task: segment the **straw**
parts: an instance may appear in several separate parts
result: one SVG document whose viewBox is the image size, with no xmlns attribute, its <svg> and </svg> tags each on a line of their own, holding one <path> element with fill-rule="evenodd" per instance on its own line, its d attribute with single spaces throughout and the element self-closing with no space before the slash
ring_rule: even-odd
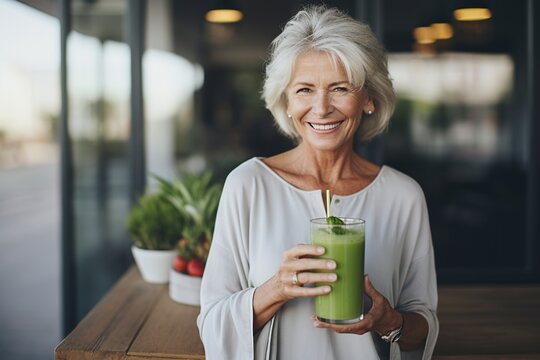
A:
<svg viewBox="0 0 540 360">
<path fill-rule="evenodd" d="M 331 200 L 331 196 L 330 191 L 328 188 L 326 191 L 326 214 L 328 219 L 331 215 L 330 208 Z"/>
</svg>

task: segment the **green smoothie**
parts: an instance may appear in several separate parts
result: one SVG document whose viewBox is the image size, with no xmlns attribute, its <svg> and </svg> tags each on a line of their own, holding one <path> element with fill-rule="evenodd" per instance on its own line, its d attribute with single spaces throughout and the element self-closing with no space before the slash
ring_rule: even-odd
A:
<svg viewBox="0 0 540 360">
<path fill-rule="evenodd" d="M 326 248 L 326 253 L 318 258 L 331 259 L 336 262 L 336 269 L 327 272 L 336 272 L 338 281 L 331 283 L 319 283 L 315 286 L 329 285 L 333 288 L 329 294 L 315 297 L 315 309 L 317 317 L 322 321 L 334 323 L 351 323 L 360 320 L 363 315 L 363 286 L 365 241 L 364 228 L 364 222 L 360 220 L 362 224 L 347 224 L 340 227 L 339 231 L 333 226 L 325 224 L 312 224 L 312 243 Z M 356 219 L 345 219 L 352 221 Z"/>
</svg>

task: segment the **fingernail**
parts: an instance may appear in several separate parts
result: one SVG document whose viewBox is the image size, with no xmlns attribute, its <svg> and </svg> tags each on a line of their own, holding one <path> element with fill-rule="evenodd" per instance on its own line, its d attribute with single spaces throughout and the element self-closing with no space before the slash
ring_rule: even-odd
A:
<svg viewBox="0 0 540 360">
<path fill-rule="evenodd" d="M 331 287 L 327 286 L 323 287 L 323 292 L 325 293 L 329 293 L 331 291 Z"/>
<path fill-rule="evenodd" d="M 328 261 L 327 263 L 327 267 L 330 269 L 334 269 L 336 266 L 335 262 L 331 261 Z"/>
<path fill-rule="evenodd" d="M 327 278 L 329 281 L 333 281 L 337 280 L 337 275 L 335 274 L 329 274 L 328 273 Z"/>
<path fill-rule="evenodd" d="M 317 247 L 316 251 L 318 252 L 316 253 L 323 254 L 325 250 L 323 247 Z"/>
<path fill-rule="evenodd" d="M 319 327 L 319 323 L 317 322 L 313 322 L 314 327 L 318 327 L 317 328 Z"/>
</svg>

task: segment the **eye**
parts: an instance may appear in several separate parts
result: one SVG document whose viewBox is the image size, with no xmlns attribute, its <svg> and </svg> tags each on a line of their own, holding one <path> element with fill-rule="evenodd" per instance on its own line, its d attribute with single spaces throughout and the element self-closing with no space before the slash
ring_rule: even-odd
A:
<svg viewBox="0 0 540 360">
<path fill-rule="evenodd" d="M 348 93 L 350 90 L 346 87 L 337 87 L 331 90 L 334 92 L 339 93 Z"/>
<path fill-rule="evenodd" d="M 311 89 L 307 88 L 301 88 L 297 90 L 296 89 L 296 94 L 307 94 L 311 93 Z"/>
</svg>

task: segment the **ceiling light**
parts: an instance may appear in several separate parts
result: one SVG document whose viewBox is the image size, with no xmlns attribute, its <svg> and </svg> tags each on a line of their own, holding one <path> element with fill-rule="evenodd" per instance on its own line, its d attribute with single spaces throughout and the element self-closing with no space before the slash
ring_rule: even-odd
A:
<svg viewBox="0 0 540 360">
<path fill-rule="evenodd" d="M 433 29 L 433 34 L 436 40 L 447 40 L 452 38 L 454 33 L 453 34 L 453 29 L 451 25 L 447 23 L 434 23 L 429 26 Z"/>
<path fill-rule="evenodd" d="M 219 23 L 233 23 L 241 21 L 243 17 L 243 13 L 234 5 L 232 0 L 221 0 L 212 8 L 206 13 L 206 19 L 208 22 Z"/>
<path fill-rule="evenodd" d="M 470 8 L 459 8 L 454 11 L 454 16 L 456 20 L 461 21 L 477 21 L 491 19 L 492 15 L 491 11 L 486 7 L 472 7 Z"/>
<path fill-rule="evenodd" d="M 435 32 L 432 27 L 425 26 L 423 27 L 419 27 L 415 28 L 413 33 L 415 39 L 418 44 L 430 44 L 434 43 L 436 39 L 435 36 Z"/>
</svg>

